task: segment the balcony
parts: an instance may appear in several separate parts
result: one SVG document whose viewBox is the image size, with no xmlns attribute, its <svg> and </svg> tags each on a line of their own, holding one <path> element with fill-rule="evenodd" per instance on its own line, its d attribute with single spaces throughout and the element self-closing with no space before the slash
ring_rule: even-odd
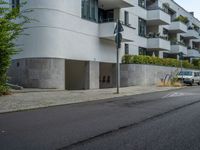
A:
<svg viewBox="0 0 200 150">
<path fill-rule="evenodd" d="M 192 49 L 188 49 L 188 55 L 186 55 L 190 57 L 199 58 L 200 56 L 200 54 L 198 50 Z"/>
<path fill-rule="evenodd" d="M 178 53 L 182 52 L 183 54 L 187 55 L 187 47 L 184 45 L 178 42 L 171 42 L 171 52 L 174 53 Z"/>
<path fill-rule="evenodd" d="M 115 41 L 115 39 L 114 30 L 116 26 L 116 22 L 108 22 L 106 23 L 100 23 L 99 28 L 99 37 L 103 39 L 106 39 Z M 133 42 L 134 36 L 134 30 L 136 30 L 132 27 L 128 27 L 130 26 L 123 25 L 124 31 L 122 33 L 122 42 Z"/>
<path fill-rule="evenodd" d="M 113 9 L 117 8 L 121 8 L 132 7 L 134 6 L 134 0 L 99 0 L 98 4 L 99 6 L 99 8 L 101 8 L 105 10 Z"/>
<path fill-rule="evenodd" d="M 154 9 L 152 10 L 148 10 L 147 15 L 147 24 L 150 25 L 169 25 L 171 23 L 171 19 L 170 15 L 163 11 L 164 10 L 158 9 Z"/>
<path fill-rule="evenodd" d="M 149 38 L 147 41 L 147 49 L 151 49 L 162 50 L 166 50 L 170 51 L 171 50 L 171 46 L 169 41 L 158 37 L 159 38 Z"/>
<path fill-rule="evenodd" d="M 199 33 L 195 30 L 194 29 L 190 29 L 187 31 L 187 33 L 181 35 L 185 38 L 188 39 L 198 39 L 199 37 Z"/>
<path fill-rule="evenodd" d="M 193 41 L 191 42 L 200 43 L 200 35 L 198 39 L 191 40 Z"/>
<path fill-rule="evenodd" d="M 183 23 L 179 21 L 176 21 L 172 22 L 169 26 L 169 30 L 168 28 L 169 32 L 174 33 L 187 33 L 187 26 Z"/>
</svg>

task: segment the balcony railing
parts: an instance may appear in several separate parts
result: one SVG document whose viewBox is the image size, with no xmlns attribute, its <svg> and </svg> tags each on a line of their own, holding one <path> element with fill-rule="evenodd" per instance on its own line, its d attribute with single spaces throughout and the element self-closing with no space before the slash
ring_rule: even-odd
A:
<svg viewBox="0 0 200 150">
<path fill-rule="evenodd" d="M 105 22 L 105 21 L 99 24 L 99 37 L 103 39 L 115 40 L 114 30 L 116 26 L 116 22 L 111 22 L 109 21 Z M 124 30 L 122 33 L 122 42 L 133 42 L 134 36 L 134 30 L 135 28 L 127 26 L 128 25 L 125 25 L 122 23 Z"/>
<path fill-rule="evenodd" d="M 186 33 L 187 31 L 187 26 L 183 23 L 180 21 L 175 21 L 171 22 L 171 24 L 169 26 L 169 30 L 168 28 L 169 32 L 174 33 Z"/>
<path fill-rule="evenodd" d="M 157 6 L 155 7 L 148 7 L 145 9 L 150 10 L 160 10 L 167 14 L 169 13 L 166 11 L 164 11 L 166 10 Z"/>
<path fill-rule="evenodd" d="M 190 57 L 194 57 L 199 58 L 200 56 L 200 54 L 198 50 L 192 49 L 188 49 L 188 56 Z"/>
<path fill-rule="evenodd" d="M 148 38 L 147 47 L 149 49 L 150 49 L 165 50 L 170 51 L 171 49 L 170 41 L 167 40 L 159 37 L 154 37 L 152 38 Z"/>
<path fill-rule="evenodd" d="M 117 22 L 117 20 L 113 18 L 109 18 L 105 19 L 99 20 L 99 23 L 104 23 Z M 120 20 L 120 21 L 122 25 L 130 28 L 135 29 L 131 24 L 127 24 L 124 22 Z"/>
<path fill-rule="evenodd" d="M 187 47 L 185 43 L 178 41 L 171 41 L 171 45 L 179 45 Z"/>
<path fill-rule="evenodd" d="M 186 55 L 187 53 L 187 47 L 184 43 L 177 41 L 171 41 L 171 52 L 174 53 L 180 53 L 181 52 Z"/>
</svg>

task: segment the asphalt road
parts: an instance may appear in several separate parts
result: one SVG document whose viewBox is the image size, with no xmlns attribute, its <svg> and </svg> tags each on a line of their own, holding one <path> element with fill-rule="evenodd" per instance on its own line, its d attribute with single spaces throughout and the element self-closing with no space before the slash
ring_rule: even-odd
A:
<svg viewBox="0 0 200 150">
<path fill-rule="evenodd" d="M 191 87 L 185 89 L 147 94 L 127 97 L 104 100 L 92 102 L 69 105 L 53 107 L 28 111 L 0 114 L 0 150 L 53 150 L 57 149 L 90 150 L 124 150 L 188 150 L 200 150 L 200 87 Z"/>
</svg>

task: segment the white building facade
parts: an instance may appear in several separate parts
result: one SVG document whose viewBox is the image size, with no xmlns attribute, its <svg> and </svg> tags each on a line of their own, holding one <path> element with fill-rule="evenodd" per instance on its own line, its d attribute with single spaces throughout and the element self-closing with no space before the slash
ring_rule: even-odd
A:
<svg viewBox="0 0 200 150">
<path fill-rule="evenodd" d="M 11 78 L 10 82 L 26 87 L 39 88 L 48 88 L 67 89 L 71 90 L 78 89 L 89 89 L 115 87 L 115 73 L 116 51 L 114 29 L 116 25 L 116 20 L 119 19 L 123 22 L 124 33 L 123 31 L 123 43 L 120 52 L 120 59 L 124 54 L 147 55 L 162 57 L 178 58 L 178 55 L 181 51 L 187 58 L 199 57 L 200 39 L 199 33 L 200 21 L 173 1 L 171 0 L 29 0 L 23 9 L 30 9 L 34 10 L 26 15 L 33 20 L 30 24 L 27 24 L 25 32 L 29 36 L 21 36 L 17 42 L 23 50 L 18 54 L 13 57 L 13 62 L 9 72 Z M 18 0 L 12 0 L 13 5 L 21 2 Z"/>
</svg>

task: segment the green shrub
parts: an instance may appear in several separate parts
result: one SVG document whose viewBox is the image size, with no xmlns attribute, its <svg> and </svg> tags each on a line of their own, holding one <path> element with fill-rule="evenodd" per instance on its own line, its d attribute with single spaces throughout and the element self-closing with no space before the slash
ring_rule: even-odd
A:
<svg viewBox="0 0 200 150">
<path fill-rule="evenodd" d="M 29 19 L 23 15 L 24 13 L 29 12 L 25 10 L 22 12 L 18 11 L 21 9 L 19 9 L 20 5 L 15 8 L 4 7 L 10 5 L 9 3 L 8 3 L 4 0 L 0 0 L 0 95 L 6 94 L 8 92 L 8 88 L 6 84 L 8 78 L 7 77 L 7 71 L 11 63 L 11 57 L 18 52 L 19 52 L 19 50 L 15 44 L 15 42 L 22 33 L 24 29 L 23 30 L 23 26 L 24 24 L 29 22 Z M 22 5 L 24 4 L 26 3 L 22 3 Z M 17 20 L 19 21 L 14 21 Z"/>
<path fill-rule="evenodd" d="M 176 17 L 174 21 L 180 21 L 185 24 L 187 24 L 189 21 L 187 17 L 182 16 L 178 16 L 177 19 Z"/>
<path fill-rule="evenodd" d="M 164 58 L 166 59 L 161 58 L 148 56 L 140 55 L 124 55 L 122 59 L 122 63 L 127 64 L 146 64 L 157 65 L 173 67 L 181 67 L 181 62 L 179 60 L 170 58 Z M 200 61 L 198 62 L 199 66 L 197 66 L 197 67 L 190 63 L 186 60 L 185 59 L 182 63 L 183 67 L 186 68 L 196 69 L 200 69 Z"/>
<path fill-rule="evenodd" d="M 8 86 L 4 85 L 0 85 L 0 89 L 1 93 L 0 91 L 0 96 L 8 94 L 8 90 L 9 90 Z"/>
<path fill-rule="evenodd" d="M 200 59 L 193 59 L 192 63 L 195 67 L 196 68 L 200 68 Z"/>
</svg>

